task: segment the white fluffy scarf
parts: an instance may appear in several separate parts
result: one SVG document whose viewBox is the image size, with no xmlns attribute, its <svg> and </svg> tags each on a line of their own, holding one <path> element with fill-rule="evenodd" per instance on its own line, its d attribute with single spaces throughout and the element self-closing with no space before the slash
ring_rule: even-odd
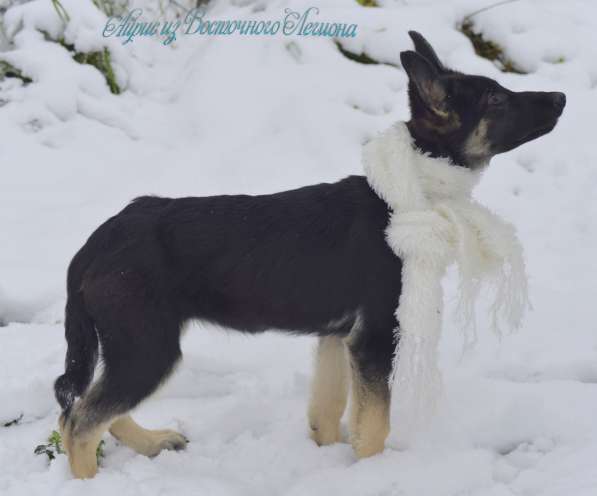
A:
<svg viewBox="0 0 597 496">
<path fill-rule="evenodd" d="M 433 410 L 442 388 L 441 376 L 438 367 L 438 345 L 441 331 L 443 300 L 441 281 L 449 264 L 456 262 L 460 276 L 458 313 L 465 331 L 465 345 L 471 345 L 475 338 L 475 304 L 483 282 L 495 289 L 491 313 L 493 331 L 499 332 L 501 319 L 511 329 L 518 328 L 528 305 L 526 276 L 522 250 L 513 227 L 472 199 L 471 194 L 480 177 L 480 173 L 452 164 L 446 159 L 431 158 L 415 148 L 406 123 L 398 123 L 365 145 L 363 153 L 363 163 L 368 182 L 377 195 L 393 210 L 385 233 L 388 244 L 402 261 L 402 290 L 396 312 L 399 327 L 395 331 L 397 345 L 393 375 L 400 390 L 401 401 L 408 402 L 410 412 L 417 418 L 427 417 Z"/>
</svg>

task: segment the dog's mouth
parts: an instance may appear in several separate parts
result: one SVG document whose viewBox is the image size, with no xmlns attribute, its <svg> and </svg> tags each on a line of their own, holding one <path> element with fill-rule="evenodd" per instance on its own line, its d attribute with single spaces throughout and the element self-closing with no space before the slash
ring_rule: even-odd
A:
<svg viewBox="0 0 597 496">
<path fill-rule="evenodd" d="M 534 130 L 518 140 L 515 141 L 512 148 L 514 148 L 528 142 L 538 138 L 548 133 L 553 130 L 557 123 L 558 119 L 557 118 L 548 124 L 535 130 Z"/>
</svg>

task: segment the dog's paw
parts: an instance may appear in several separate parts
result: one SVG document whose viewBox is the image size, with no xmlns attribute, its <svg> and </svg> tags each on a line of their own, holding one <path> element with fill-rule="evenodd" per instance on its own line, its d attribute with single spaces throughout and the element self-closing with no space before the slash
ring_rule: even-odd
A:
<svg viewBox="0 0 597 496">
<path fill-rule="evenodd" d="M 310 438 L 319 446 L 324 446 L 340 442 L 342 441 L 342 438 L 339 426 L 329 427 L 325 428 L 319 427 L 315 427 L 311 426 L 310 433 Z"/>
<path fill-rule="evenodd" d="M 180 451 L 185 449 L 189 441 L 184 435 L 172 430 L 152 431 L 153 443 L 151 452 L 147 455 L 151 457 L 156 456 L 163 450 L 167 450 Z"/>
</svg>

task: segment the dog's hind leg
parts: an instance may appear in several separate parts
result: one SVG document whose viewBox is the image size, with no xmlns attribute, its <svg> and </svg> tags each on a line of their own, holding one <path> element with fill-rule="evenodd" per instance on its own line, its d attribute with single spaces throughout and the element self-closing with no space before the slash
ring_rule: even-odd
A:
<svg viewBox="0 0 597 496">
<path fill-rule="evenodd" d="M 391 372 L 393 350 L 392 333 L 376 333 L 363 330 L 353 338 L 348 339 L 348 345 L 352 374 L 352 385 L 351 408 L 349 426 L 352 446 L 358 458 L 368 457 L 383 451 L 385 440 L 390 430 L 389 414 L 390 410 L 390 390 L 388 382 L 388 378 Z"/>
<path fill-rule="evenodd" d="M 126 444 L 130 443 L 147 454 L 157 455 L 156 446 L 179 448 L 184 446 L 184 438 L 170 433 L 152 436 L 156 442 L 143 444 L 141 439 L 150 437 L 145 430 L 134 424 L 126 414 L 156 390 L 172 371 L 181 354 L 179 346 L 180 326 L 167 309 L 135 297 L 122 306 L 114 308 L 112 312 L 93 312 L 102 349 L 103 374 L 75 404 L 61 424 L 64 442 L 73 475 L 78 478 L 91 478 L 97 473 L 96 450 L 102 434 L 112 426 L 112 432 Z"/>
<path fill-rule="evenodd" d="M 341 338 L 333 336 L 319 338 L 315 361 L 315 372 L 313 380 L 308 415 L 312 439 L 319 445 L 327 445 L 340 441 L 340 420 L 346 407 L 349 383 L 349 370 L 345 346 Z"/>
<path fill-rule="evenodd" d="M 125 415 L 112 423 L 109 429 L 110 433 L 119 441 L 140 454 L 151 457 L 155 456 L 160 453 L 163 449 L 174 450 L 181 450 L 186 447 L 187 439 L 181 434 L 172 430 L 149 430 L 142 427 L 135 422 L 130 415 Z"/>
<path fill-rule="evenodd" d="M 91 478 L 97 473 L 96 450 L 104 432 L 110 428 L 111 432 L 124 443 L 147 455 L 157 455 L 162 448 L 182 449 L 186 443 L 182 436 L 172 432 L 167 433 L 163 431 L 159 436 L 143 429 L 136 424 L 128 416 L 122 417 L 153 392 L 166 377 L 174 364 L 162 358 L 155 356 L 144 354 L 142 350 L 137 350 L 141 356 L 131 357 L 122 364 L 116 367 L 107 360 L 103 377 L 76 403 L 66 419 L 61 421 L 63 440 L 73 475 L 77 478 Z M 143 364 L 150 365 L 152 370 L 144 370 Z M 169 354 L 164 350 L 164 356 Z"/>
<path fill-rule="evenodd" d="M 65 419 L 64 415 L 60 416 L 59 423 L 62 443 L 67 455 L 72 473 L 75 478 L 82 479 L 93 478 L 97 472 L 97 448 L 101 440 L 103 434 L 110 423 L 107 421 L 97 423 L 86 419 L 84 414 L 79 410 L 78 414 L 73 415 L 74 411 Z M 77 417 L 77 422 L 72 420 Z"/>
</svg>

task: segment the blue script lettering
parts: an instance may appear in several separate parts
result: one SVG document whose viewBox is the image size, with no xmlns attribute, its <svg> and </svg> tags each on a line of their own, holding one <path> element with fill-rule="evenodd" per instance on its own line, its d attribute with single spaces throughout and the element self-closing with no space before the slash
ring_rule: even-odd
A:
<svg viewBox="0 0 597 496">
<path fill-rule="evenodd" d="M 161 35 L 167 36 L 163 43 L 165 45 L 169 45 L 172 41 L 176 40 L 176 33 L 178 29 L 182 26 L 180 21 L 171 22 L 165 21 L 163 26 L 161 30 Z"/>
<path fill-rule="evenodd" d="M 184 24 L 189 24 L 183 34 L 195 34 L 199 32 L 201 28 L 203 21 L 203 17 L 205 13 L 204 9 L 196 8 L 188 12 L 184 20 Z M 195 21 L 197 21 L 197 26 L 195 31 L 191 32 L 191 30 Z"/>
<path fill-rule="evenodd" d="M 254 19 L 232 20 L 209 20 L 205 18 L 206 12 L 204 6 L 190 10 L 182 20 L 145 22 L 140 19 L 143 13 L 143 9 L 137 8 L 127 13 L 125 17 L 109 17 L 102 31 L 102 37 L 114 37 L 124 38 L 123 44 L 131 43 L 136 36 L 163 36 L 163 45 L 169 45 L 176 40 L 178 34 L 189 35 L 228 36 L 234 34 L 245 36 L 264 35 L 273 36 L 282 31 L 283 35 L 338 37 L 356 37 L 358 25 L 334 22 L 315 22 L 312 17 L 320 15 L 320 9 L 316 7 L 311 7 L 301 13 L 290 8 L 284 10 L 285 17 L 281 20 L 258 20 Z"/>
</svg>

